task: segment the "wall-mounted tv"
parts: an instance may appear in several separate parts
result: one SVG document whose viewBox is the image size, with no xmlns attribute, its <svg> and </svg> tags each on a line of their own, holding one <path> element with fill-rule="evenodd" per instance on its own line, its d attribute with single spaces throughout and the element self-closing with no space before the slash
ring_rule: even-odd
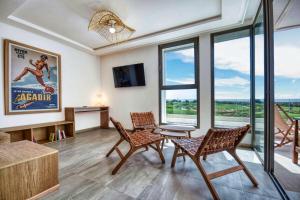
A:
<svg viewBox="0 0 300 200">
<path fill-rule="evenodd" d="M 116 88 L 123 87 L 141 86 L 145 86 L 144 66 L 144 64 L 142 63 L 137 63 L 139 64 L 134 64 L 130 65 L 115 67 L 113 69 L 113 73 L 115 86 Z"/>
</svg>

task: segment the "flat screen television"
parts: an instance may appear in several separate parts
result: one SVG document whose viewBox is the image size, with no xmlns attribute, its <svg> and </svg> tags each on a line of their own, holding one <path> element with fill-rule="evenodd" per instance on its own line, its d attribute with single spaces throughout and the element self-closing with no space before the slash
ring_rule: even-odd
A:
<svg viewBox="0 0 300 200">
<path fill-rule="evenodd" d="M 113 68 L 113 72 L 115 87 L 117 88 L 124 87 L 141 86 L 145 86 L 144 66 L 144 64 L 142 63 L 137 63 L 139 64 L 134 64 L 130 65 L 115 67 Z"/>
</svg>

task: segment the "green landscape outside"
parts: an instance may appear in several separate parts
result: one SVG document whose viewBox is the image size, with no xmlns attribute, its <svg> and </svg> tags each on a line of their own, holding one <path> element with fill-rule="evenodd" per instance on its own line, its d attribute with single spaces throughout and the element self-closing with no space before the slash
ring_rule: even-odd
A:
<svg viewBox="0 0 300 200">
<path fill-rule="evenodd" d="M 233 121 L 239 121 L 243 122 L 247 119 L 250 119 L 250 103 L 246 101 L 234 100 L 217 100 L 215 103 L 215 115 L 216 121 L 220 120 L 226 121 L 226 118 L 231 120 L 236 119 Z M 170 116 L 177 116 L 181 115 L 183 117 L 193 116 L 196 117 L 197 111 L 197 100 L 178 100 L 174 99 L 172 100 L 167 100 L 167 114 Z M 300 101 L 298 100 L 288 99 L 290 100 L 279 100 L 275 102 L 282 107 L 287 113 L 291 117 L 300 117 Z M 263 102 L 257 99 L 256 104 L 256 118 L 263 118 Z"/>
</svg>

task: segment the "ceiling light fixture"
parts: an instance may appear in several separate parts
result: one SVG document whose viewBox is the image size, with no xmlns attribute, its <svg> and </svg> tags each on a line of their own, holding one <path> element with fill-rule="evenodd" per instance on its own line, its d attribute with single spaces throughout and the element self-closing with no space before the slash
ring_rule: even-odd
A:
<svg viewBox="0 0 300 200">
<path fill-rule="evenodd" d="M 110 25 L 109 32 L 113 34 L 116 32 L 115 25 L 116 22 L 113 20 L 112 19 L 109 23 Z"/>
<path fill-rule="evenodd" d="M 93 16 L 90 22 L 88 29 L 96 32 L 110 42 L 115 43 L 117 43 L 128 40 L 135 31 L 135 30 L 125 25 L 119 17 L 110 11 L 99 11 Z"/>
</svg>

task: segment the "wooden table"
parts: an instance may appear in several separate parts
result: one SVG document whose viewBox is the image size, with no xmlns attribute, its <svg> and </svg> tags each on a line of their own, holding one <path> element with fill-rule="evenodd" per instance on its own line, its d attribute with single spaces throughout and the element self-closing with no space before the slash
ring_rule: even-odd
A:
<svg viewBox="0 0 300 200">
<path fill-rule="evenodd" d="M 23 141 L 15 142 L 13 143 L 0 145 L 0 199 L 18 200 L 19 199 L 36 199 L 47 194 L 52 191 L 56 190 L 59 186 L 58 173 L 58 151 L 54 149 L 25 140 Z"/>
<path fill-rule="evenodd" d="M 68 121 L 73 121 L 75 125 L 75 114 L 91 112 L 100 112 L 100 128 L 106 129 L 109 128 L 109 107 L 107 106 L 97 106 L 99 107 L 91 106 L 85 106 L 81 107 L 65 107 L 65 120 Z"/>
<path fill-rule="evenodd" d="M 294 164 L 298 164 L 298 155 L 300 151 L 299 142 L 298 144 L 299 140 L 299 122 L 300 118 L 298 117 L 296 117 L 294 118 L 295 122 L 295 133 L 293 142 L 292 157 L 292 161 Z"/>
<path fill-rule="evenodd" d="M 161 130 L 160 134 L 163 138 L 164 136 L 164 141 L 163 139 L 161 146 L 161 148 L 162 150 L 164 145 L 165 139 L 178 139 L 185 138 L 187 137 L 186 133 L 180 132 L 163 131 L 162 132 Z"/>
<path fill-rule="evenodd" d="M 184 133 L 188 134 L 188 137 L 191 138 L 191 132 L 196 130 L 196 128 L 192 126 L 188 126 L 172 125 L 162 125 L 158 127 L 163 131 L 168 131 L 175 132 Z"/>
</svg>

